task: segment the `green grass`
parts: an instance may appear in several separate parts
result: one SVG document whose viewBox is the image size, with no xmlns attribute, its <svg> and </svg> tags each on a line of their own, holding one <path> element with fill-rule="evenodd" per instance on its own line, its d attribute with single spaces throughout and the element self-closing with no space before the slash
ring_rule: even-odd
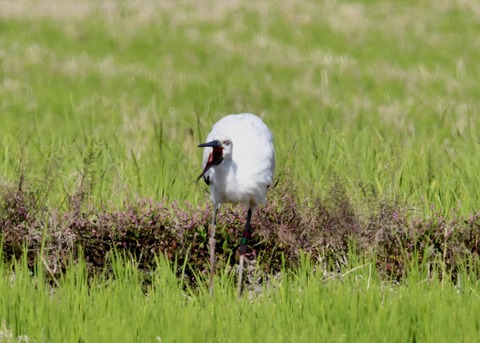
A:
<svg viewBox="0 0 480 343">
<path fill-rule="evenodd" d="M 479 202 L 478 192 L 471 192 L 479 183 L 478 97 L 480 93 L 476 58 L 479 54 L 478 34 L 480 27 L 475 16 L 476 2 L 408 2 L 312 3 L 294 0 L 281 7 L 267 1 L 228 4 L 166 3 L 162 5 L 149 1 L 132 4 L 121 2 L 28 2 L 17 5 L 3 3 L 0 18 L 1 34 L 1 83 L 0 173 L 7 183 L 15 179 L 22 167 L 33 181 L 50 185 L 48 198 L 54 206 L 59 206 L 67 194 L 74 191 L 86 155 L 94 151 L 91 167 L 96 173 L 92 191 L 95 200 L 114 205 L 133 195 L 198 203 L 204 201 L 204 187 L 196 185 L 201 153 L 195 145 L 203 141 L 211 125 L 224 114 L 248 111 L 261 114 L 274 133 L 280 172 L 288 167 L 300 186 L 322 193 L 331 187 L 333 179 L 340 179 L 360 204 L 366 194 L 407 203 L 422 215 L 430 213 L 432 204 L 447 216 L 452 209 L 465 213 L 477 211 Z"/>
<path fill-rule="evenodd" d="M 194 182 L 200 171 L 201 150 L 195 146 L 204 140 L 212 124 L 227 113 L 252 112 L 261 115 L 274 133 L 279 175 L 286 175 L 306 199 L 313 194 L 327 194 L 334 184 L 341 183 L 357 208 L 363 210 L 372 201 L 398 202 L 416 217 L 469 215 L 479 211 L 480 157 L 480 70 L 477 63 L 480 55 L 480 7 L 476 1 L 316 1 L 289 0 L 280 5 L 273 1 L 113 1 L 0 1 L 0 192 L 10 188 L 25 174 L 26 184 L 53 211 L 63 208 L 79 188 L 86 192 L 91 205 L 116 208 L 137 197 L 200 205 L 207 201 L 207 186 Z M 380 280 L 373 267 L 354 262 L 341 280 L 314 273 L 312 267 L 288 274 L 258 297 L 236 300 L 234 281 L 226 272 L 219 272 L 215 297 L 209 297 L 204 290 L 184 292 L 167 265 L 161 264 L 154 273 L 152 286 L 145 290 L 141 287 L 139 271 L 131 264 L 118 261 L 114 277 L 104 276 L 88 280 L 82 262 L 68 270 L 56 288 L 46 284 L 42 261 L 36 274 L 30 276 L 25 265 L 0 263 L 0 295 L 0 318 L 0 341 L 14 341 L 23 334 L 36 342 L 273 341 L 397 342 L 414 341 L 478 341 L 478 281 L 465 271 L 458 284 L 442 283 L 419 266 L 398 286 Z"/>
<path fill-rule="evenodd" d="M 114 275 L 87 279 L 84 261 L 72 266 L 63 278 L 57 281 L 59 286 L 52 289 L 42 276 L 44 271 L 41 262 L 33 278 L 19 261 L 12 269 L 1 263 L 0 292 L 5 295 L 0 298 L 0 317 L 4 320 L 2 336 L 21 337 L 28 336 L 28 341 L 43 342 L 174 342 L 248 342 L 312 342 L 399 342 L 414 341 L 431 342 L 476 341 L 480 320 L 476 314 L 480 309 L 478 280 L 469 278 L 467 273 L 462 274 L 457 286 L 439 282 L 435 273 L 428 274 L 426 266 L 416 267 L 403 284 L 397 285 L 381 282 L 372 263 L 355 262 L 339 277 L 326 277 L 319 273 L 313 273 L 310 265 L 304 264 L 296 274 L 285 273 L 270 286 L 265 285 L 261 294 L 237 300 L 234 283 L 226 271 L 217 278 L 215 297 L 210 297 L 206 288 L 195 292 L 183 292 L 168 264 L 161 263 L 152 275 L 153 285 L 144 288 L 137 267 L 121 259 L 114 261 Z"/>
</svg>

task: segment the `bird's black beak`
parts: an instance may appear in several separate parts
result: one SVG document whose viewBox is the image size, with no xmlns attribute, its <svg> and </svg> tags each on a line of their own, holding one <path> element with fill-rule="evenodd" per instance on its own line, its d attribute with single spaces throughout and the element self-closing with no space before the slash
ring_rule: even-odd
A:
<svg viewBox="0 0 480 343">
<path fill-rule="evenodd" d="M 215 148 L 213 147 L 221 148 L 222 146 L 219 140 L 215 140 L 210 142 L 199 144 L 198 147 L 210 147 Z"/>
</svg>

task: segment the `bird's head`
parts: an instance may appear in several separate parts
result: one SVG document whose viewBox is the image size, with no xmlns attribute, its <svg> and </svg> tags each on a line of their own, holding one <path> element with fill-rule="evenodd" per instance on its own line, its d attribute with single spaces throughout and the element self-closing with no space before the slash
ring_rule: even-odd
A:
<svg viewBox="0 0 480 343">
<path fill-rule="evenodd" d="M 198 145 L 198 147 L 211 148 L 208 158 L 201 175 L 197 178 L 199 179 L 212 167 L 220 164 L 225 160 L 232 159 L 232 150 L 233 146 L 232 141 L 228 136 L 222 135 L 219 135 L 212 141 Z"/>
<path fill-rule="evenodd" d="M 198 147 L 208 147 L 212 148 L 211 155 L 217 156 L 221 156 L 223 159 L 227 159 L 231 158 L 233 145 L 231 139 L 227 136 L 222 134 L 218 134 L 214 140 L 209 142 L 198 145 Z M 215 163 L 218 164 L 222 161 Z"/>
</svg>

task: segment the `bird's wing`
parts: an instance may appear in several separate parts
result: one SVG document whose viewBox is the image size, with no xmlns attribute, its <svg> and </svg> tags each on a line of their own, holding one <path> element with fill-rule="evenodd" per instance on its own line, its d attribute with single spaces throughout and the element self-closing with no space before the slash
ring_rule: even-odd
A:
<svg viewBox="0 0 480 343">
<path fill-rule="evenodd" d="M 233 159 L 237 166 L 237 176 L 241 179 L 249 179 L 256 176 L 261 176 L 261 183 L 267 185 L 272 184 L 275 167 L 275 154 L 273 144 L 273 138 L 269 129 L 265 124 L 258 116 L 247 113 L 242 114 L 233 114 L 224 117 L 214 124 L 211 131 L 206 138 L 207 142 L 214 140 L 218 135 L 222 134 L 231 138 L 233 143 Z M 205 147 L 202 166 L 203 170 L 202 174 L 208 185 L 214 177 L 215 170 L 209 164 L 213 149 Z"/>
<path fill-rule="evenodd" d="M 224 134 L 232 139 L 233 145 L 233 159 L 236 163 L 238 167 L 237 172 L 237 176 L 246 179 L 258 174 L 262 176 L 262 183 L 271 184 L 273 181 L 273 177 L 275 169 L 275 156 L 272 133 L 260 117 L 249 113 L 229 115 L 216 122 L 208 136 L 207 141 L 213 140 L 219 133 Z"/>
</svg>

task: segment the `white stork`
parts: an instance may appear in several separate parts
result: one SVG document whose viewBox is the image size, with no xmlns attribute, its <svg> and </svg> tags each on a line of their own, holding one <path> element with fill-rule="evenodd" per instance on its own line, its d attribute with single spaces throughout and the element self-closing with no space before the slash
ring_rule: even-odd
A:
<svg viewBox="0 0 480 343">
<path fill-rule="evenodd" d="M 266 202 L 266 194 L 268 187 L 272 185 L 275 168 L 275 154 L 272 133 L 262 120 L 254 114 L 244 113 L 246 114 L 232 114 L 223 118 L 216 123 L 207 137 L 207 142 L 198 146 L 205 148 L 203 158 L 203 170 L 198 179 L 202 177 L 210 188 L 210 196 L 214 209 L 209 235 L 210 257 L 210 293 L 213 294 L 213 283 L 215 256 L 215 235 L 217 211 L 222 203 L 244 204 L 248 209 L 244 231 L 239 247 L 239 259 L 238 296 L 242 291 L 242 279 L 244 259 L 249 239 L 252 233 L 250 225 L 252 214 L 257 206 Z"/>
</svg>

